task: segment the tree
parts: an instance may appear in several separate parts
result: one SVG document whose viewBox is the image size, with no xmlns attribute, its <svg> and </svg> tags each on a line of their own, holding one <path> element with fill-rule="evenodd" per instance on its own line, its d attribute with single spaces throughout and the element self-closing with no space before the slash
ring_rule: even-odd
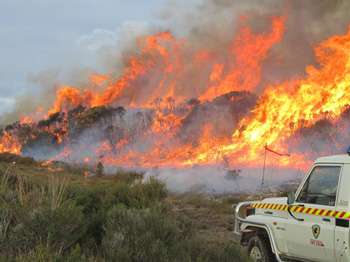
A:
<svg viewBox="0 0 350 262">
<path fill-rule="evenodd" d="M 96 174 L 98 177 L 102 177 L 104 174 L 104 167 L 102 162 L 100 160 L 97 165 Z"/>
</svg>

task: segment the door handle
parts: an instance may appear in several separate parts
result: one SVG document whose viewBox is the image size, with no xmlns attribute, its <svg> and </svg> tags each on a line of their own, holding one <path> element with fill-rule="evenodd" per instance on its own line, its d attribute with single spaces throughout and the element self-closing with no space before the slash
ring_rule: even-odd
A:
<svg viewBox="0 0 350 262">
<path fill-rule="evenodd" d="M 263 213 L 271 215 L 274 213 L 270 211 L 266 211 Z"/>
<path fill-rule="evenodd" d="M 331 219 L 329 218 L 322 218 L 323 221 L 327 222 L 331 222 Z"/>
</svg>

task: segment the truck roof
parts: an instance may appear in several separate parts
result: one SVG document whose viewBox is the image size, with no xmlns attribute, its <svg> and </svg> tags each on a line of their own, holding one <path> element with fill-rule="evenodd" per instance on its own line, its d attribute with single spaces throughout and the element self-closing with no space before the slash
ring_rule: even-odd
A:
<svg viewBox="0 0 350 262">
<path fill-rule="evenodd" d="M 344 155 L 336 155 L 321 157 L 317 159 L 316 159 L 315 163 L 337 163 L 350 164 L 350 156 L 346 154 L 342 154 Z"/>
</svg>

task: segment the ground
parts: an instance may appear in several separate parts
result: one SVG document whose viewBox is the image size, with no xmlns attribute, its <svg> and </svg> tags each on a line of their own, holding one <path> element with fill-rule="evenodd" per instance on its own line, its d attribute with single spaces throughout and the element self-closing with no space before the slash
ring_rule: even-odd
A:
<svg viewBox="0 0 350 262">
<path fill-rule="evenodd" d="M 232 205 L 234 201 L 227 197 L 211 197 L 206 195 L 194 194 L 184 194 L 180 195 L 170 195 L 166 200 L 172 207 L 172 212 L 179 213 L 187 217 L 194 222 L 194 230 L 199 237 L 212 244 L 219 243 L 224 243 L 232 240 L 233 234 L 233 226 L 234 218 Z"/>
<path fill-rule="evenodd" d="M 0 154 L 0 230 L 0 249 L 0 261 L 15 257 L 14 261 L 62 261 L 83 261 L 152 261 L 156 258 L 160 261 L 247 261 L 244 252 L 234 243 L 232 234 L 234 218 L 232 205 L 245 198 L 244 195 L 232 195 L 212 196 L 194 193 L 180 194 L 169 193 L 161 182 L 155 180 L 143 181 L 143 174 L 118 171 L 116 174 L 102 177 L 94 175 L 94 168 L 80 165 L 70 165 L 58 162 L 37 162 L 32 159 L 8 154 Z"/>
</svg>

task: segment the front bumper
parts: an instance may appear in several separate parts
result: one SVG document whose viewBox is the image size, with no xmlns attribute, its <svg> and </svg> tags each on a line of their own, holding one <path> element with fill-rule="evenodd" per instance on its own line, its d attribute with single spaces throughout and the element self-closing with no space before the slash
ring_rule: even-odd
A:
<svg viewBox="0 0 350 262">
<path fill-rule="evenodd" d="M 242 234 L 238 232 L 233 232 L 233 240 L 235 243 L 240 245 L 241 243 L 242 238 Z"/>
</svg>

